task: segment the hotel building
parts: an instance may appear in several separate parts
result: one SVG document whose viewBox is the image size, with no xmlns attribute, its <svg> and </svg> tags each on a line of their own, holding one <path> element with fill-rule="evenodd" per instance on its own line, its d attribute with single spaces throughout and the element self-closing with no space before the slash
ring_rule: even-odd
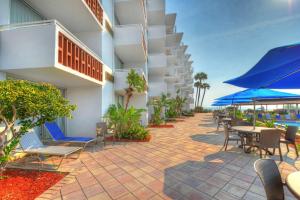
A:
<svg viewBox="0 0 300 200">
<path fill-rule="evenodd" d="M 77 105 L 77 109 L 73 113 L 73 119 L 58 119 L 59 126 L 70 136 L 96 136 L 96 123 L 101 121 L 110 104 L 124 103 L 125 88 L 127 87 L 126 77 L 130 69 L 136 70 L 147 81 L 148 91 L 141 93 L 135 93 L 131 101 L 132 106 L 146 109 L 141 121 L 145 126 L 149 121 L 149 112 L 147 104 L 149 98 L 155 97 L 165 93 L 175 96 L 178 89 L 180 95 L 189 98 L 184 109 L 191 109 L 193 105 L 193 73 L 191 55 L 186 53 L 187 46 L 182 43 L 183 34 L 176 31 L 176 14 L 166 14 L 165 7 L 165 0 L 0 0 L 0 80 L 11 79 L 23 79 L 38 82 L 46 82 L 55 85 L 70 102 Z"/>
</svg>

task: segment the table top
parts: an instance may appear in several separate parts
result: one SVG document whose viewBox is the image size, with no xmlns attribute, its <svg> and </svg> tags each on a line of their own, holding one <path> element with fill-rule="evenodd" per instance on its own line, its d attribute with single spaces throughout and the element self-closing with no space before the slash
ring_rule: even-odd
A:
<svg viewBox="0 0 300 200">
<path fill-rule="evenodd" d="M 292 193 L 298 198 L 300 198 L 300 171 L 296 171 L 298 172 L 294 172 L 288 175 L 286 181 L 287 186 Z"/>
<path fill-rule="evenodd" d="M 261 131 L 262 130 L 273 129 L 275 128 L 261 127 L 255 127 L 255 128 L 254 130 L 253 126 L 232 126 L 231 128 L 234 130 L 241 132 L 247 132 L 256 133 L 260 133 Z"/>
<path fill-rule="evenodd" d="M 231 121 L 233 119 L 231 118 L 225 117 L 227 118 L 222 118 L 223 121 Z"/>
</svg>

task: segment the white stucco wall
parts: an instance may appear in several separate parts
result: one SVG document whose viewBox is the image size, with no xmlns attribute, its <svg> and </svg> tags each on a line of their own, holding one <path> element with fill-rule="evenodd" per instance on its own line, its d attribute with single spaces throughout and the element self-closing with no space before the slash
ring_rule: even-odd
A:
<svg viewBox="0 0 300 200">
<path fill-rule="evenodd" d="M 71 104 L 76 104 L 77 108 L 72 114 L 74 119 L 67 119 L 66 128 L 68 136 L 82 136 L 95 137 L 96 133 L 96 123 L 100 121 L 101 117 L 101 101 L 102 87 L 83 87 L 81 88 L 68 88 L 66 92 L 66 98 L 70 99 Z"/>
<path fill-rule="evenodd" d="M 114 48 L 113 39 L 109 32 L 105 31 L 103 32 L 102 33 L 102 60 L 107 66 L 113 70 L 114 62 Z"/>
<path fill-rule="evenodd" d="M 114 0 L 102 0 L 102 3 L 104 10 L 108 17 L 111 22 L 113 22 L 114 18 Z"/>
<path fill-rule="evenodd" d="M 9 24 L 10 22 L 10 0 L 0 0 L 0 25 L 2 25 Z"/>
<path fill-rule="evenodd" d="M 111 104 L 115 104 L 115 98 L 114 87 L 113 83 L 106 81 L 104 87 L 103 85 L 102 94 L 102 118 L 105 115 L 108 109 Z"/>
</svg>

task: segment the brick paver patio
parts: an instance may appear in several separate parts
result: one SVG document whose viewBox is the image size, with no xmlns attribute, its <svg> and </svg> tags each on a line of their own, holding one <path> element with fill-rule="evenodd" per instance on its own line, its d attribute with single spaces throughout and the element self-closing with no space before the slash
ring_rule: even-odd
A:
<svg viewBox="0 0 300 200">
<path fill-rule="evenodd" d="M 127 200 L 138 199 L 150 199 L 154 200 L 165 199 L 203 199 L 234 200 L 239 199 L 256 200 L 265 199 L 265 193 L 260 181 L 253 169 L 253 163 L 258 158 L 258 154 L 244 154 L 233 141 L 225 153 L 222 148 L 224 139 L 222 130 L 218 132 L 210 114 L 199 114 L 194 117 L 187 118 L 182 122 L 175 123 L 175 128 L 167 129 L 152 129 L 153 140 L 148 143 L 132 143 L 108 145 L 104 148 L 99 146 L 94 147 L 82 153 L 79 159 L 75 160 L 70 159 L 63 163 L 61 170 L 72 172 L 60 182 L 41 195 L 38 199 L 69 199 L 73 200 L 82 199 L 100 200 L 113 199 Z M 300 159 L 296 160 L 293 150 L 286 154 L 286 149 L 282 147 L 284 154 L 284 161 L 279 165 L 283 178 L 288 174 L 300 168 Z M 290 193 L 286 189 L 287 199 L 294 199 Z M 279 161 L 279 156 L 273 156 L 272 158 Z"/>
</svg>

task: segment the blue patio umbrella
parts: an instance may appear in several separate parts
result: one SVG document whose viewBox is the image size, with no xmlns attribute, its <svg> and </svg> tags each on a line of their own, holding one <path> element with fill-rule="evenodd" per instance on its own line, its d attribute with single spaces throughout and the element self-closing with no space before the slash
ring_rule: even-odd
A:
<svg viewBox="0 0 300 200">
<path fill-rule="evenodd" d="M 255 118 L 256 105 L 256 101 L 259 100 L 268 100 L 287 99 L 299 99 L 300 97 L 300 95 L 289 93 L 266 89 L 260 88 L 262 89 L 248 89 L 238 92 L 216 99 L 219 100 L 225 100 L 235 102 L 233 101 L 250 100 L 253 102 L 254 110 L 254 123 L 253 125 L 255 129 L 256 116 Z"/>
<path fill-rule="evenodd" d="M 237 86 L 247 88 L 259 88 L 282 89 L 296 89 L 300 88 L 300 43 L 291 45 L 279 47 L 272 49 L 266 54 L 262 57 L 256 65 L 243 75 L 239 77 L 223 82 L 228 83 Z"/>
<path fill-rule="evenodd" d="M 231 101 L 244 100 L 255 100 L 274 99 L 278 99 L 295 98 L 299 98 L 300 96 L 300 95 L 289 93 L 277 91 L 269 89 L 265 89 L 261 88 L 262 89 L 248 89 L 231 94 L 217 99 L 218 100 L 227 100 Z"/>
<path fill-rule="evenodd" d="M 217 100 L 214 102 L 213 102 L 212 106 L 223 106 L 232 105 L 236 105 L 240 104 L 249 103 L 253 101 L 249 99 L 244 99 L 242 100 Z"/>
</svg>

